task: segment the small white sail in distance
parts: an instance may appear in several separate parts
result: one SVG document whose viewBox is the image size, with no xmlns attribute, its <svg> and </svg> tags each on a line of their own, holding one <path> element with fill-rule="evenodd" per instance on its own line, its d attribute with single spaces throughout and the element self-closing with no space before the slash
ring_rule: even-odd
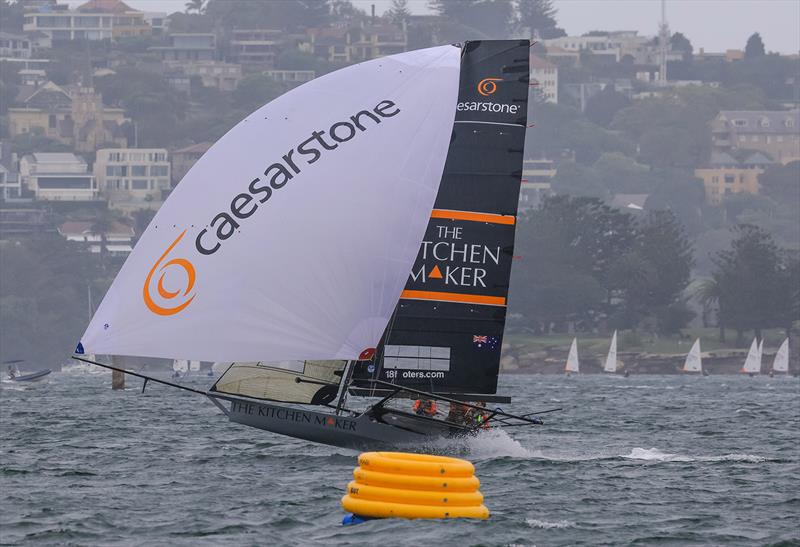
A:
<svg viewBox="0 0 800 547">
<path fill-rule="evenodd" d="M 772 368 L 774 372 L 788 372 L 789 354 L 789 341 L 787 337 L 783 342 L 775 355 Z"/>
<path fill-rule="evenodd" d="M 574 338 L 569 351 L 565 368 L 565 372 L 570 373 L 579 373 L 579 363 L 577 347 L 577 338 Z"/>
<path fill-rule="evenodd" d="M 615 330 L 613 334 L 610 347 L 607 356 L 604 367 L 604 372 L 611 373 L 615 373 L 617 368 L 617 331 Z"/>
<path fill-rule="evenodd" d="M 761 354 L 758 341 L 754 338 L 749 349 L 746 359 L 740 373 L 752 374 L 756 374 L 760 372 L 761 366 Z"/>
<path fill-rule="evenodd" d="M 699 337 L 695 341 L 686 357 L 683 369 L 684 372 L 702 372 L 702 365 L 700 343 Z"/>
<path fill-rule="evenodd" d="M 332 72 L 288 92 L 254 112 L 223 136 L 192 168 L 161 207 L 121 269 L 83 335 L 77 352 L 228 362 L 255 362 L 267 360 L 357 359 L 376 346 L 399 299 L 428 224 L 447 155 L 457 104 L 461 49 L 448 45 L 388 56 Z"/>
</svg>

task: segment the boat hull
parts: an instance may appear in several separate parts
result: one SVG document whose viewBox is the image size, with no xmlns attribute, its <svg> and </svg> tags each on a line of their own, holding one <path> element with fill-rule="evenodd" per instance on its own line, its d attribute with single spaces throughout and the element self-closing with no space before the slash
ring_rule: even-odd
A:
<svg viewBox="0 0 800 547">
<path fill-rule="evenodd" d="M 13 381 L 18 382 L 31 382 L 40 381 L 52 372 L 49 368 L 44 370 L 38 371 L 30 374 L 19 376 L 12 378 Z"/>
<path fill-rule="evenodd" d="M 298 408 L 241 400 L 232 400 L 228 409 L 228 417 L 233 422 L 276 433 L 320 443 L 348 448 L 361 449 L 380 447 L 393 447 L 405 445 L 418 445 L 431 439 L 432 435 L 419 433 L 384 423 L 379 421 L 367 413 L 354 417 L 338 415 Z"/>
</svg>

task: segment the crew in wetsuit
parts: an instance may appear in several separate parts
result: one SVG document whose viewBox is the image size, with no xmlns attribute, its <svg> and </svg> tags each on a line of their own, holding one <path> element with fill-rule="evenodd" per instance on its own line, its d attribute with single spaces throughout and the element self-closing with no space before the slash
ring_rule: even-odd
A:
<svg viewBox="0 0 800 547">
<path fill-rule="evenodd" d="M 413 403 L 412 409 L 415 414 L 422 416 L 432 417 L 436 415 L 437 409 L 436 402 L 432 400 L 428 399 L 418 399 Z"/>
</svg>

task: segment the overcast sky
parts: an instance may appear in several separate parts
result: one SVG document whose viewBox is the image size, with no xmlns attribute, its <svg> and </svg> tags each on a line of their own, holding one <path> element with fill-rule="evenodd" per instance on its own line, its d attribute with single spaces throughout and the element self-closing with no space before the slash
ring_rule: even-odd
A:
<svg viewBox="0 0 800 547">
<path fill-rule="evenodd" d="M 667 18 L 671 31 L 684 33 L 692 42 L 696 52 L 701 46 L 707 51 L 723 51 L 727 49 L 743 49 L 747 39 L 753 32 L 760 32 L 768 51 L 778 51 L 782 53 L 798 53 L 800 49 L 800 0 L 667 0 Z M 656 35 L 660 15 L 660 0 L 554 0 L 559 25 L 571 35 L 580 34 L 592 30 L 636 30 L 645 35 Z M 125 0 L 130 6 L 140 10 L 173 12 L 184 10 L 185 0 Z M 368 12 L 372 3 L 379 14 L 391 7 L 391 0 L 353 0 L 354 4 Z M 412 13 L 422 14 L 429 13 L 427 0 L 409 0 Z M 82 0 L 68 0 L 73 6 L 82 4 Z"/>
</svg>

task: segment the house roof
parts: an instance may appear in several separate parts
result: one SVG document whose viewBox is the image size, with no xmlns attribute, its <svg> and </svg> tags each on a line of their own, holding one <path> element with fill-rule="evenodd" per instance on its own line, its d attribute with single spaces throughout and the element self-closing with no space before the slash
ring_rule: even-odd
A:
<svg viewBox="0 0 800 547">
<path fill-rule="evenodd" d="M 80 12 L 105 13 L 122 13 L 139 11 L 132 8 L 120 0 L 90 0 L 76 9 Z"/>
<path fill-rule="evenodd" d="M 84 160 L 78 156 L 72 153 L 61 152 L 57 153 L 44 153 L 39 152 L 31 154 L 37 163 L 54 163 L 75 162 L 79 162 L 85 164 Z"/>
<path fill-rule="evenodd" d="M 92 226 L 96 225 L 96 221 L 67 221 L 58 226 L 58 232 L 63 236 L 94 235 L 99 235 L 99 233 L 92 230 Z M 132 227 L 117 221 L 112 221 L 108 229 L 105 233 L 107 236 L 134 237 L 135 233 Z"/>
<path fill-rule="evenodd" d="M 726 110 L 719 113 L 718 120 L 725 122 L 727 127 L 744 133 L 781 134 L 795 134 L 800 132 L 800 110 L 780 110 L 776 111 L 764 110 L 754 110 L 750 111 L 740 110 Z M 742 125 L 733 124 L 734 120 L 742 120 L 746 123 Z"/>
<path fill-rule="evenodd" d="M 640 210 L 644 209 L 645 203 L 650 194 L 615 194 L 611 201 L 611 206 L 618 208 Z"/>
<path fill-rule="evenodd" d="M 213 144 L 209 142 L 202 142 L 200 143 L 193 144 L 183 148 L 172 151 L 173 157 L 175 154 L 192 153 L 205 153 Z"/>
</svg>

